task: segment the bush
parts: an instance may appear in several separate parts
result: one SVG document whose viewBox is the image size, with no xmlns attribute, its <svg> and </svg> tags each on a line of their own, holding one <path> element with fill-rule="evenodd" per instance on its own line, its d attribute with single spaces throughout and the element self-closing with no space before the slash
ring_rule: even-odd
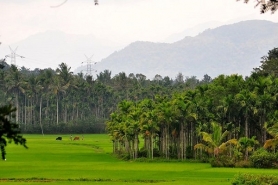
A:
<svg viewBox="0 0 278 185">
<path fill-rule="evenodd" d="M 253 154 L 250 158 L 251 161 L 254 167 L 259 168 L 277 168 L 277 157 L 274 153 L 270 153 L 264 149 L 262 148 L 253 153 Z"/>
<path fill-rule="evenodd" d="M 147 149 L 143 148 L 141 148 L 138 153 L 138 158 L 144 157 L 142 158 L 147 158 Z"/>
<path fill-rule="evenodd" d="M 186 157 L 187 159 L 191 159 L 194 158 L 194 154 L 193 156 L 194 152 L 193 147 L 191 146 L 187 146 L 186 149 Z"/>
<path fill-rule="evenodd" d="M 243 174 L 237 174 L 232 181 L 232 185 L 278 185 L 278 177 L 269 175 L 261 175 Z"/>
<path fill-rule="evenodd" d="M 239 161 L 235 163 L 235 167 L 240 168 L 248 168 L 252 167 L 252 163 L 249 161 L 241 160 L 243 161 Z"/>
<path fill-rule="evenodd" d="M 210 162 L 212 167 L 234 167 L 234 163 L 232 159 L 230 157 L 223 155 L 224 156 L 219 156 L 216 158 L 211 159 L 211 161 Z"/>
</svg>

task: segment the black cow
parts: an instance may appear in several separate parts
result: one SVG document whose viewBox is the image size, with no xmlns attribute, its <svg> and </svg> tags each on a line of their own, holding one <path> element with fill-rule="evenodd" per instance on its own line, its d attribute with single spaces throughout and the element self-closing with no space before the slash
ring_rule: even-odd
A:
<svg viewBox="0 0 278 185">
<path fill-rule="evenodd" d="M 62 137 L 57 137 L 56 140 L 62 140 Z"/>
</svg>

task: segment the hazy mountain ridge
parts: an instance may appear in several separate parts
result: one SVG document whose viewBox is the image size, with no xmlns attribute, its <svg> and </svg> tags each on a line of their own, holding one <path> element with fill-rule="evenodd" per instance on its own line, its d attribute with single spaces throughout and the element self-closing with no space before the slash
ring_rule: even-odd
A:
<svg viewBox="0 0 278 185">
<path fill-rule="evenodd" d="M 14 49 L 18 46 L 16 53 L 20 55 L 26 57 L 22 59 L 17 57 L 17 65 L 22 66 L 29 68 L 46 68 L 50 67 L 56 69 L 60 63 L 64 62 L 68 64 L 74 70 L 75 68 L 80 66 L 83 61 L 86 61 L 84 54 L 89 57 L 93 56 L 92 60 L 99 61 L 103 58 L 107 56 L 117 49 L 121 48 L 115 43 L 109 42 L 102 40 L 98 39 L 92 35 L 84 35 L 68 34 L 57 30 L 48 31 L 39 33 L 32 35 L 25 39 L 11 45 L 11 48 Z M 3 43 L 0 49 L 0 56 L 10 55 L 9 47 Z M 9 63 L 10 59 L 8 57 L 7 62 Z M 76 65 L 73 66 L 69 63 L 73 63 Z"/>
<path fill-rule="evenodd" d="M 252 69 L 260 65 L 260 58 L 267 54 L 268 50 L 272 49 L 278 45 L 278 23 L 258 20 L 246 21 L 207 30 L 200 34 L 194 37 L 186 37 L 182 40 L 171 44 L 144 42 L 136 42 L 132 43 L 123 49 L 110 55 L 94 67 L 100 71 L 107 69 L 111 70 L 114 75 L 120 72 L 133 73 L 140 73 L 145 74 L 148 78 L 152 78 L 157 74 L 164 76 L 169 76 L 173 78 L 180 72 L 187 76 L 196 76 L 200 79 L 204 74 L 208 74 L 213 77 L 223 74 L 232 74 L 237 73 L 244 76 L 249 75 Z"/>
</svg>

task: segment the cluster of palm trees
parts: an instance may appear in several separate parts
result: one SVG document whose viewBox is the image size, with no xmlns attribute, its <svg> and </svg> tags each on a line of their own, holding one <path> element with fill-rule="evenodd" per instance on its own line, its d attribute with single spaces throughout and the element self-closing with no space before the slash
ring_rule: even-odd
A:
<svg viewBox="0 0 278 185">
<path fill-rule="evenodd" d="M 61 63 L 56 70 L 48 69 L 40 69 L 30 70 L 23 67 L 19 68 L 13 65 L 9 66 L 3 60 L 1 63 L 4 69 L 0 69 L 0 105 L 13 104 L 16 108 L 16 116 L 15 121 L 20 125 L 22 132 L 33 133 L 65 133 L 82 132 L 84 133 L 105 132 L 105 121 L 116 108 L 118 103 L 124 99 L 131 100 L 140 100 L 146 98 L 151 98 L 158 94 L 166 95 L 173 91 L 181 91 L 190 87 L 196 87 L 200 82 L 194 77 L 183 80 L 183 75 L 179 74 L 181 80 L 177 82 L 167 77 L 162 78 L 159 74 L 152 80 L 147 79 L 145 75 L 141 74 L 129 74 L 128 76 L 123 72 L 111 77 L 111 71 L 106 70 L 97 74 L 95 79 L 91 76 L 80 73 L 75 75 L 71 72 L 71 68 L 64 63 Z"/>
<path fill-rule="evenodd" d="M 166 96 L 159 95 L 152 99 L 146 99 L 139 101 L 129 101 L 125 100 L 119 103 L 116 111 L 111 114 L 110 118 L 107 122 L 107 129 L 113 142 L 113 151 L 116 153 L 127 153 L 132 158 L 137 158 L 141 151 L 147 151 L 147 157 L 152 158 L 158 154 L 167 159 L 172 158 L 183 159 L 205 155 L 216 156 L 224 152 L 228 155 L 232 156 L 241 153 L 242 157 L 248 158 L 248 154 L 256 145 L 274 149 L 277 143 L 277 123 L 278 105 L 277 101 L 278 93 L 278 78 L 274 75 L 263 75 L 255 71 L 250 77 L 243 78 L 241 75 L 221 75 L 214 79 L 211 83 L 200 85 L 195 88 Z M 139 142 L 141 137 L 144 143 Z"/>
</svg>

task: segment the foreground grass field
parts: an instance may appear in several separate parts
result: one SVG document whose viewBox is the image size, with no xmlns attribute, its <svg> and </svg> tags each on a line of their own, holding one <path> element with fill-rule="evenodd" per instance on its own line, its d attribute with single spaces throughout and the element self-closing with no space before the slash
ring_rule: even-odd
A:
<svg viewBox="0 0 278 185">
<path fill-rule="evenodd" d="M 181 162 L 154 162 L 156 163 L 120 161 L 111 155 L 112 149 L 112 145 L 107 135 L 84 135 L 84 140 L 76 141 L 69 141 L 69 135 L 62 135 L 63 141 L 55 141 L 56 135 L 48 135 L 44 136 L 38 135 L 23 135 L 27 140 L 28 149 L 12 144 L 8 145 L 7 150 L 7 161 L 0 161 L 0 184 L 11 185 L 37 185 L 41 184 L 52 185 L 85 185 L 94 184 L 99 185 L 118 185 L 122 184 L 143 185 L 153 184 L 166 185 L 186 184 L 187 185 L 226 185 L 231 184 L 231 180 L 237 173 L 269 174 L 278 175 L 278 170 L 250 169 L 228 168 L 211 168 L 209 164 Z"/>
</svg>

